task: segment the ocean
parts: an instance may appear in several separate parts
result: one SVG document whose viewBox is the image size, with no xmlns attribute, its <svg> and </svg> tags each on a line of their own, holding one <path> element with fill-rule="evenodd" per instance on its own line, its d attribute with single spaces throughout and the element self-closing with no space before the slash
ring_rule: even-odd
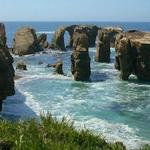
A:
<svg viewBox="0 0 150 150">
<path fill-rule="evenodd" d="M 108 142 L 122 141 L 126 145 L 128 149 L 137 149 L 143 144 L 150 143 L 150 82 L 141 82 L 137 80 L 135 76 L 132 75 L 128 81 L 121 81 L 119 78 L 119 72 L 114 69 L 115 49 L 111 47 L 111 63 L 109 64 L 94 62 L 94 58 L 96 49 L 94 47 L 89 49 L 91 60 L 91 82 L 78 82 L 74 81 L 70 71 L 70 59 L 71 51 L 64 52 L 56 51 L 51 51 L 47 54 L 38 53 L 38 54 L 19 57 L 13 55 L 14 59 L 14 68 L 17 61 L 22 60 L 27 64 L 27 71 L 16 71 L 16 73 L 24 77 L 15 81 L 16 87 L 16 95 L 9 97 L 4 101 L 2 116 L 9 119 L 21 119 L 33 117 L 37 117 L 42 113 L 46 113 L 50 112 L 55 117 L 59 119 L 64 116 L 73 121 L 76 128 L 87 128 L 96 133 L 97 134 L 102 134 Z M 36 29 L 37 34 L 46 33 L 48 34 L 48 41 L 50 41 L 55 30 L 62 25 L 66 26 L 74 24 L 93 24 L 101 27 L 108 26 L 122 27 L 125 31 L 133 29 L 146 31 L 150 31 L 150 22 L 137 22 L 5 22 L 7 37 L 7 42 L 10 47 L 11 45 L 14 34 L 18 27 L 29 26 Z M 63 69 L 66 76 L 56 75 L 55 76 L 53 68 L 46 68 L 46 64 L 53 64 L 60 57 L 63 61 Z M 39 66 L 38 62 L 45 62 Z"/>
</svg>

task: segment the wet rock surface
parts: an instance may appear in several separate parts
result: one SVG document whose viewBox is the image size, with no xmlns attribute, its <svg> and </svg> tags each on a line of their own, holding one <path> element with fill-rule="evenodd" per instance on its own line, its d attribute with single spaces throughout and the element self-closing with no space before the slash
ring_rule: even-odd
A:
<svg viewBox="0 0 150 150">
<path fill-rule="evenodd" d="M 21 70 L 27 70 L 27 64 L 26 66 L 25 62 L 19 61 L 21 62 L 17 62 L 16 67 L 16 69 Z"/>
</svg>

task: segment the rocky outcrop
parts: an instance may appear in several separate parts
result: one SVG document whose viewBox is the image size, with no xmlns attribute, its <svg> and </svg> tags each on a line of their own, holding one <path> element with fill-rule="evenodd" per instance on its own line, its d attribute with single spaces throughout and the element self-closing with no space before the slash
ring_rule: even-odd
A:
<svg viewBox="0 0 150 150">
<path fill-rule="evenodd" d="M 16 69 L 21 70 L 27 70 L 27 67 L 25 63 L 21 61 L 22 62 L 17 62 L 16 67 Z"/>
<path fill-rule="evenodd" d="M 63 75 L 64 74 L 63 71 L 63 64 L 62 60 L 57 60 L 55 66 L 55 73 L 58 74 Z"/>
<path fill-rule="evenodd" d="M 110 45 L 111 47 L 115 47 L 115 42 L 117 35 L 121 34 L 122 32 L 123 34 L 123 29 L 119 27 L 106 27 L 102 29 L 109 33 L 110 41 Z"/>
<path fill-rule="evenodd" d="M 98 33 L 96 41 L 96 52 L 95 61 L 98 62 L 109 63 L 110 61 L 110 37 L 108 32 L 104 30 L 99 30 Z"/>
<path fill-rule="evenodd" d="M 51 43 L 50 48 L 59 50 L 64 51 L 66 50 L 64 40 L 65 28 L 63 27 L 61 27 L 56 30 Z"/>
<path fill-rule="evenodd" d="M 74 30 L 74 33 L 78 32 L 81 33 L 85 33 L 87 35 L 88 39 L 88 47 L 94 47 L 95 45 L 96 38 L 98 31 L 98 27 L 96 26 L 88 25 L 82 26 L 84 25 L 78 25 L 80 26 L 76 26 Z"/>
<path fill-rule="evenodd" d="M 2 108 L 2 100 L 3 100 L 8 96 L 10 96 L 14 94 L 15 93 L 14 86 L 14 70 L 12 65 L 13 61 L 13 59 L 8 50 L 7 51 L 6 41 L 6 37 L 4 24 L 0 24 L 0 112 Z"/>
<path fill-rule="evenodd" d="M 6 47 L 6 38 L 7 40 L 6 36 L 5 27 L 3 23 L 0 23 L 0 48 L 2 48 Z"/>
<path fill-rule="evenodd" d="M 86 34 L 77 32 L 75 34 L 74 32 L 73 41 L 73 52 L 71 56 L 71 71 L 73 75 L 75 80 L 78 81 L 89 81 L 91 72 L 90 67 L 90 59 L 88 49 L 88 38 Z"/>
<path fill-rule="evenodd" d="M 48 48 L 49 44 L 47 41 L 47 34 L 43 33 L 44 34 L 39 35 L 37 39 L 38 41 L 38 43 L 43 49 Z"/>
<path fill-rule="evenodd" d="M 128 79 L 131 74 L 132 73 L 136 75 L 139 80 L 141 80 L 150 81 L 150 33 L 143 32 L 137 31 L 131 31 L 127 32 L 118 36 L 116 40 L 116 54 L 117 52 L 116 59 L 115 68 L 121 71 L 120 75 L 121 79 L 126 80 Z"/>
<path fill-rule="evenodd" d="M 42 49 L 38 42 L 36 32 L 34 29 L 26 27 L 24 27 L 19 29 L 18 29 L 13 40 L 12 51 L 13 55 L 14 54 L 22 56 L 21 55 L 33 54 L 42 50 Z"/>
</svg>

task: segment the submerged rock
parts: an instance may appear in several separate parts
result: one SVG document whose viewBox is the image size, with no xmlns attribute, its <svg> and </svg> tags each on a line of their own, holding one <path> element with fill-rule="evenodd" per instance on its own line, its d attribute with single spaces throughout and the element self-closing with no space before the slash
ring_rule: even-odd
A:
<svg viewBox="0 0 150 150">
<path fill-rule="evenodd" d="M 75 80 L 78 81 L 89 81 L 91 72 L 90 67 L 90 59 L 88 49 L 88 38 L 86 34 L 82 33 L 75 32 L 77 33 L 74 34 L 73 41 L 73 52 L 71 56 L 71 71 L 73 75 Z"/>
<path fill-rule="evenodd" d="M 65 51 L 66 50 L 64 40 L 65 28 L 63 27 L 61 27 L 56 30 L 54 35 L 52 39 L 51 45 L 49 47 L 53 49 L 57 49 L 63 51 Z"/>
<path fill-rule="evenodd" d="M 17 62 L 16 67 L 16 69 L 23 70 L 27 70 L 27 67 L 25 63 L 23 62 Z"/>
<path fill-rule="evenodd" d="M 34 29 L 26 27 L 24 27 L 19 29 L 18 29 L 13 40 L 12 53 L 16 55 L 20 55 L 20 56 L 22 55 L 33 54 L 42 50 L 42 49 L 38 42 L 36 32 Z"/>
<path fill-rule="evenodd" d="M 139 80 L 141 80 L 150 81 L 150 33 L 148 32 L 133 31 L 129 31 L 117 37 L 116 42 L 116 53 L 117 51 L 116 59 L 115 68 L 121 71 L 120 75 L 121 79 L 126 80 L 128 79 L 131 74 L 132 73 L 136 75 Z"/>
<path fill-rule="evenodd" d="M 110 38 L 109 33 L 104 30 L 99 30 L 98 33 L 96 41 L 96 54 L 95 61 L 98 62 L 102 62 L 109 63 L 110 61 Z"/>
<path fill-rule="evenodd" d="M 2 108 L 2 100 L 3 100 L 8 96 L 14 95 L 15 94 L 14 85 L 14 71 L 12 63 L 13 63 L 13 59 L 6 47 L 7 47 L 6 45 L 6 41 L 5 26 L 2 24 L 0 24 L 0 112 Z"/>
</svg>

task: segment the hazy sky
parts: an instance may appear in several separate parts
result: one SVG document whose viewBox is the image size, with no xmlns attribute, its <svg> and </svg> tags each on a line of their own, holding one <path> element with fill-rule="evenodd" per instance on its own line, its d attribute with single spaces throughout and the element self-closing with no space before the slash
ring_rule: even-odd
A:
<svg viewBox="0 0 150 150">
<path fill-rule="evenodd" d="M 0 21 L 150 21 L 150 0 L 0 0 Z"/>
</svg>

